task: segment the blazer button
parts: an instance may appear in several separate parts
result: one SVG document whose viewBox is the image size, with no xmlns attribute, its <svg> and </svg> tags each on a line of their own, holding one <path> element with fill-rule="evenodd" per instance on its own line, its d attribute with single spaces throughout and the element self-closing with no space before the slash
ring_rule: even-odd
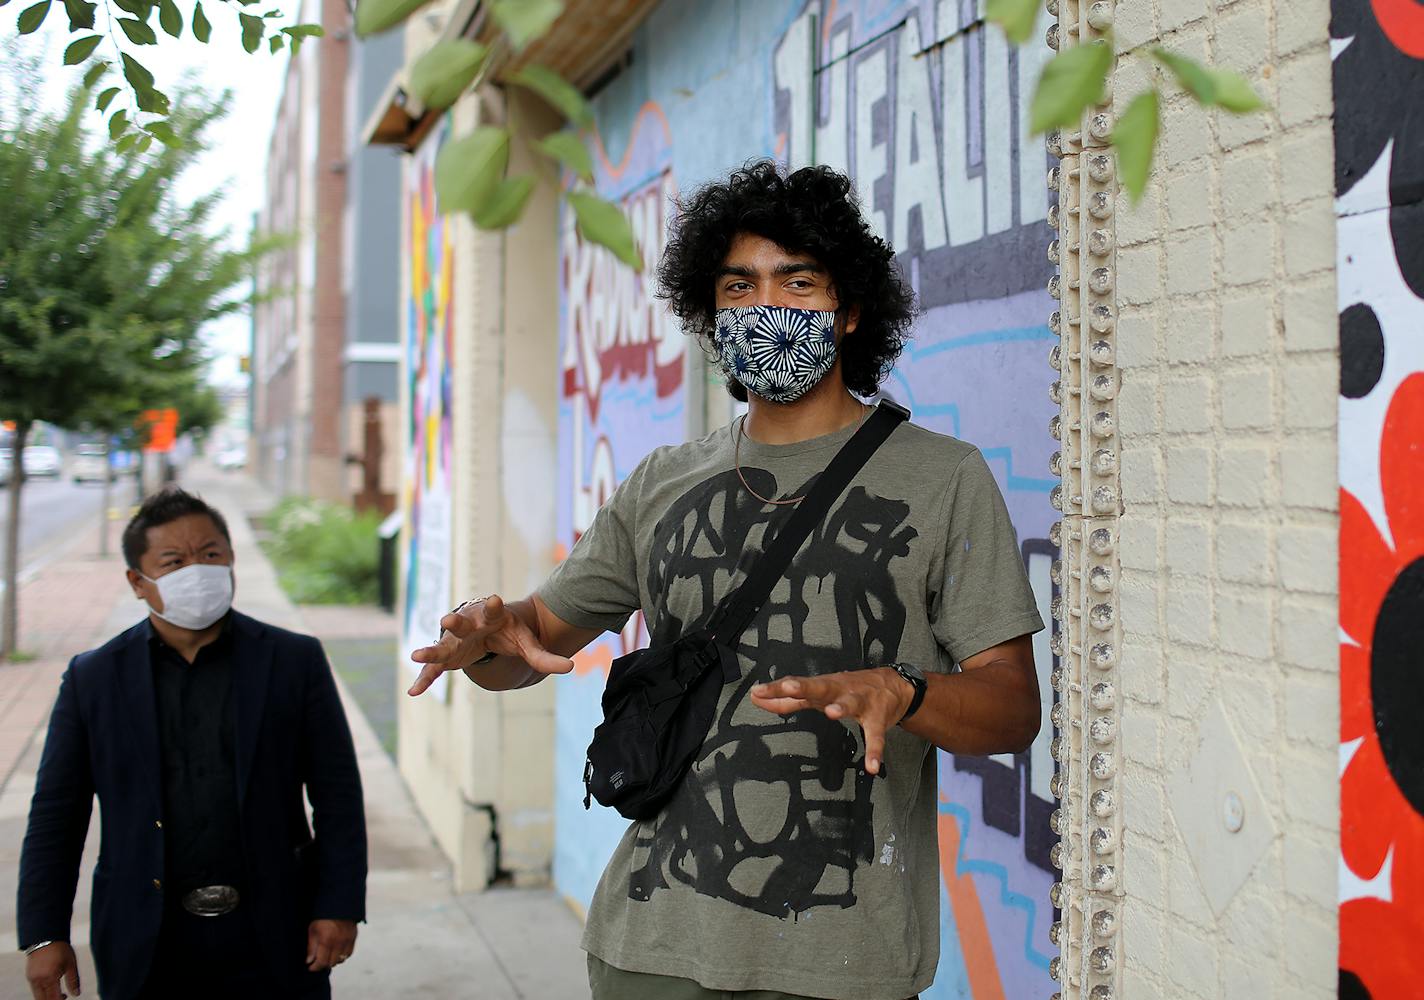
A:
<svg viewBox="0 0 1424 1000">
<path fill-rule="evenodd" d="M 162 887 L 161 880 L 156 878 L 152 880 L 154 888 L 161 891 Z"/>
</svg>

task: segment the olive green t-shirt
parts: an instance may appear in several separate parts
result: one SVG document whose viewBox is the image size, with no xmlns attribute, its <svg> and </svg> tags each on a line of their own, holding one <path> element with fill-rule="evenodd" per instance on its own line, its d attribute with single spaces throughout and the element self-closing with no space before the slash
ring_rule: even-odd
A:
<svg viewBox="0 0 1424 1000">
<path fill-rule="evenodd" d="M 688 777 L 659 817 L 629 825 L 603 874 L 589 910 L 583 946 L 606 963 L 625 970 L 691 978 L 710 990 L 770 990 L 834 1000 L 903 1000 L 932 984 L 940 940 L 936 757 L 930 743 L 897 727 L 887 734 L 884 778 L 865 774 L 859 725 L 807 710 L 784 718 L 755 707 L 747 693 L 753 685 L 786 676 L 812 675 L 908 662 L 938 674 L 984 649 L 1042 628 L 1006 505 L 980 452 L 965 442 L 906 423 L 897 428 L 851 483 L 803 547 L 740 643 L 741 680 L 725 686 L 712 728 Z M 742 438 L 739 475 L 733 460 L 739 420 L 700 440 L 655 450 L 622 483 L 538 594 L 556 615 L 575 626 L 619 631 L 633 611 L 642 610 L 654 645 L 703 624 L 760 555 L 764 532 L 777 530 L 795 508 L 762 503 L 748 489 L 773 500 L 802 496 L 856 426 L 806 441 L 772 447 Z"/>
</svg>

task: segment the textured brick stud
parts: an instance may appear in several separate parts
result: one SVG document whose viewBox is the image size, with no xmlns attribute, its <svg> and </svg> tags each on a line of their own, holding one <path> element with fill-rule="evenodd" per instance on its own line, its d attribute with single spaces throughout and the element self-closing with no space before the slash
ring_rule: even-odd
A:
<svg viewBox="0 0 1424 1000">
<path fill-rule="evenodd" d="M 1089 767 L 1093 777 L 1099 780 L 1109 780 L 1116 772 L 1116 764 L 1113 754 L 1107 751 L 1099 751 L 1094 753 L 1090 759 Z"/>
<path fill-rule="evenodd" d="M 1049 49 L 1058 50 L 1060 43 L 1060 33 L 1058 23 L 1053 23 L 1047 30 L 1045 37 L 1045 41 Z"/>
<path fill-rule="evenodd" d="M 1064 690 L 1065 682 L 1066 678 L 1063 669 L 1055 667 L 1050 673 L 1050 685 L 1053 690 L 1060 692 Z"/>
<path fill-rule="evenodd" d="M 1111 986 L 1104 984 L 1100 984 L 1093 987 L 1089 996 L 1089 1000 L 1114 1000 L 1114 996 Z"/>
<path fill-rule="evenodd" d="M 1113 364 L 1115 360 L 1115 347 L 1111 341 L 1104 339 L 1092 341 L 1089 348 L 1089 357 L 1092 363 L 1101 366 L 1107 366 Z"/>
<path fill-rule="evenodd" d="M 1054 156 L 1060 158 L 1064 155 L 1063 147 L 1062 143 L 1063 137 L 1061 130 L 1056 129 L 1047 133 L 1046 140 L 1047 150 Z"/>
<path fill-rule="evenodd" d="M 1104 295 L 1112 291 L 1114 282 L 1112 272 L 1108 267 L 1102 266 L 1093 269 L 1089 275 L 1089 290 L 1096 294 Z"/>
<path fill-rule="evenodd" d="M 1061 982 L 1062 971 L 1061 970 L 1061 960 L 1060 956 L 1054 956 L 1050 959 L 1049 966 L 1049 975 L 1052 980 L 1056 982 Z"/>
<path fill-rule="evenodd" d="M 1060 836 L 1068 830 L 1068 821 L 1062 808 L 1055 808 L 1050 815 L 1049 824 L 1051 831 Z M 1058 944 L 1055 938 L 1053 943 Z"/>
<path fill-rule="evenodd" d="M 1053 509 L 1061 512 L 1064 511 L 1063 494 L 1063 490 L 1061 485 L 1055 485 L 1050 492 L 1049 502 Z"/>
<path fill-rule="evenodd" d="M 1067 748 L 1061 736 L 1055 736 L 1050 742 L 1050 755 L 1054 760 L 1061 761 L 1065 759 L 1067 755 Z"/>
<path fill-rule="evenodd" d="M 1061 299 L 1061 285 L 1060 276 L 1056 273 L 1050 277 L 1047 287 L 1048 294 L 1055 299 Z"/>
<path fill-rule="evenodd" d="M 1049 243 L 1047 251 L 1047 256 L 1050 263 L 1056 265 L 1060 263 L 1060 245 L 1059 240 L 1055 239 Z"/>
<path fill-rule="evenodd" d="M 1088 542 L 1090 550 L 1095 554 L 1101 556 L 1109 556 L 1113 550 L 1113 539 L 1111 531 L 1106 528 L 1097 528 L 1089 535 Z"/>
<path fill-rule="evenodd" d="M 1063 870 L 1065 863 L 1065 852 L 1063 842 L 1059 841 L 1052 846 L 1050 850 L 1050 863 L 1056 869 Z"/>
<path fill-rule="evenodd" d="M 1111 135 L 1113 127 L 1113 116 L 1106 112 L 1100 112 L 1091 116 L 1089 120 L 1089 133 L 1095 140 L 1106 141 Z"/>
<path fill-rule="evenodd" d="M 1060 701 L 1055 703 L 1050 712 L 1050 721 L 1055 728 L 1060 730 L 1065 728 L 1067 720 L 1067 710 L 1066 705 Z"/>
<path fill-rule="evenodd" d="M 1101 856 L 1110 854 L 1116 849 L 1116 833 L 1109 827 L 1098 827 L 1092 833 L 1090 839 L 1090 847 L 1094 853 Z"/>
<path fill-rule="evenodd" d="M 1091 926 L 1093 935 L 1100 939 L 1106 939 L 1112 937 L 1117 929 L 1117 920 L 1113 911 L 1104 909 L 1096 911 L 1091 918 Z"/>
<path fill-rule="evenodd" d="M 1107 946 L 1100 946 L 1093 949 L 1089 956 L 1089 966 L 1096 973 L 1103 975 L 1111 974 L 1115 966 L 1115 956 L 1113 950 Z M 1100 878 L 1109 887 L 1115 883 L 1115 872 L 1111 866 L 1095 866 L 1093 870 L 1093 878 L 1096 883 Z"/>
<path fill-rule="evenodd" d="M 1091 626 L 1095 629 L 1101 631 L 1107 631 L 1113 627 L 1115 620 L 1115 610 L 1113 605 L 1105 602 L 1094 605 L 1089 611 L 1088 619 Z"/>
<path fill-rule="evenodd" d="M 1114 162 L 1112 156 L 1106 153 L 1095 153 L 1086 157 L 1087 166 L 1090 179 L 1097 183 L 1105 183 L 1111 179 L 1114 173 Z"/>
<path fill-rule="evenodd" d="M 1096 229 L 1089 233 L 1088 242 L 1088 250 L 1091 255 L 1098 256 L 1104 256 L 1110 252 L 1114 244 L 1113 234 L 1109 230 L 1103 229 Z"/>
<path fill-rule="evenodd" d="M 1097 303 L 1089 311 L 1089 322 L 1092 330 L 1098 333 L 1108 333 L 1115 327 L 1115 316 L 1111 307 L 1103 303 Z"/>
<path fill-rule="evenodd" d="M 1061 657 L 1065 655 L 1066 651 L 1066 643 L 1063 632 L 1059 631 L 1055 631 L 1050 642 L 1050 646 L 1052 653 L 1056 656 Z"/>
<path fill-rule="evenodd" d="M 1106 594 L 1112 591 L 1115 582 L 1112 570 L 1105 566 L 1093 566 L 1089 574 L 1089 585 L 1094 592 Z"/>
<path fill-rule="evenodd" d="M 1094 219 L 1104 220 L 1112 216 L 1114 207 L 1111 195 L 1103 191 L 1093 192 L 1089 199 L 1088 206 L 1089 213 Z"/>
<path fill-rule="evenodd" d="M 1056 548 L 1061 548 L 1063 525 L 1061 520 L 1055 522 L 1050 526 L 1049 533 L 1049 539 L 1052 545 Z"/>
<path fill-rule="evenodd" d="M 1062 476 L 1062 455 L 1061 451 L 1056 451 L 1050 456 L 1049 466 L 1050 472 L 1055 476 Z M 1053 581 L 1055 585 L 1059 584 L 1062 580 L 1056 579 Z M 1055 560 L 1055 566 L 1062 565 Z"/>
<path fill-rule="evenodd" d="M 1116 664 L 1116 650 L 1113 643 L 1096 643 L 1090 649 L 1090 661 L 1092 666 L 1099 670 L 1107 670 Z"/>
<path fill-rule="evenodd" d="M 1047 0 L 1046 5 L 1047 12 L 1054 17 L 1058 16 L 1059 12 L 1059 0 Z"/>
<path fill-rule="evenodd" d="M 1053 619 L 1060 622 L 1064 621 L 1066 616 L 1066 603 L 1061 595 L 1052 598 L 1050 602 L 1050 614 Z"/>
<path fill-rule="evenodd" d="M 1105 515 L 1115 513 L 1117 509 L 1118 498 L 1115 490 L 1108 486 L 1101 485 L 1094 488 L 1092 492 L 1092 508 L 1095 513 Z"/>
<path fill-rule="evenodd" d="M 1055 380 L 1050 384 L 1049 395 L 1050 400 L 1056 405 L 1061 404 L 1063 395 L 1061 381 Z"/>
<path fill-rule="evenodd" d="M 1061 371 L 1061 346 L 1055 343 L 1051 348 L 1049 354 L 1049 364 L 1052 369 L 1056 371 Z M 1050 317 L 1050 327 L 1061 320 Z"/>
<path fill-rule="evenodd" d="M 1066 776 L 1064 771 L 1060 770 L 1051 777 L 1049 788 L 1051 797 L 1056 800 L 1061 800 L 1064 796 Z"/>
<path fill-rule="evenodd" d="M 1061 909 L 1063 908 L 1067 898 L 1065 886 L 1061 881 L 1055 881 L 1050 888 L 1049 896 L 1051 904 L 1056 908 Z"/>
<path fill-rule="evenodd" d="M 1096 401 L 1107 401 L 1113 399 L 1117 391 L 1117 384 L 1114 375 L 1109 372 L 1095 374 L 1090 383 L 1090 394 Z"/>
<path fill-rule="evenodd" d="M 1055 310 L 1049 314 L 1048 322 L 1049 330 L 1055 334 L 1060 334 L 1062 323 L 1062 315 L 1061 310 Z"/>
<path fill-rule="evenodd" d="M 1059 230 L 1059 207 L 1055 204 L 1049 207 L 1046 216 L 1046 221 L 1049 227 L 1055 231 Z"/>
<path fill-rule="evenodd" d="M 1107 411 L 1099 411 L 1093 415 L 1091 422 L 1091 432 L 1094 437 L 1104 439 L 1112 437 L 1115 430 L 1115 421 L 1112 414 Z"/>
<path fill-rule="evenodd" d="M 1097 31 L 1105 31 L 1112 27 L 1113 21 L 1113 4 L 1108 0 L 1098 0 L 1090 6 L 1087 18 L 1089 25 Z"/>
<path fill-rule="evenodd" d="M 1062 929 L 1062 925 L 1061 921 L 1053 921 L 1050 926 L 1048 935 L 1051 944 L 1055 946 L 1059 946 Z"/>
<path fill-rule="evenodd" d="M 1106 711 L 1112 708 L 1115 702 L 1115 689 L 1111 682 L 1104 681 L 1094 684 L 1090 690 L 1089 699 L 1093 708 L 1100 711 Z"/>
<path fill-rule="evenodd" d="M 1089 808 L 1096 817 L 1104 819 L 1111 817 L 1115 812 L 1116 804 L 1112 793 L 1106 789 L 1099 789 L 1092 794 L 1089 801 Z"/>
<path fill-rule="evenodd" d="M 1055 192 L 1059 191 L 1060 179 L 1060 169 L 1058 165 L 1055 165 L 1048 170 L 1046 181 L 1048 190 Z"/>
<path fill-rule="evenodd" d="M 1099 449 L 1092 454 L 1091 465 L 1093 474 L 1099 476 L 1110 476 L 1116 472 L 1118 465 L 1116 452 L 1105 449 Z"/>
<path fill-rule="evenodd" d="M 1089 727 L 1090 738 L 1098 745 L 1107 746 L 1112 744 L 1116 738 L 1116 725 L 1113 717 L 1104 715 L 1095 718 Z"/>
<path fill-rule="evenodd" d="M 1051 437 L 1055 440 L 1061 440 L 1061 417 L 1056 414 L 1050 418 L 1049 427 L 1049 432 Z"/>
</svg>

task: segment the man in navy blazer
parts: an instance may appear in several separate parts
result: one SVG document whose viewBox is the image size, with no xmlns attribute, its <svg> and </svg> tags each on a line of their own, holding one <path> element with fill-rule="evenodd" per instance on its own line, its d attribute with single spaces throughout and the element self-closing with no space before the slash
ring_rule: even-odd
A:
<svg viewBox="0 0 1424 1000">
<path fill-rule="evenodd" d="M 69 663 L 52 713 L 22 851 L 18 897 L 18 932 L 34 997 L 55 1000 L 81 990 L 69 929 L 80 861 L 96 794 L 103 816 L 99 858 L 93 877 L 90 939 L 102 996 L 110 1000 L 161 1000 L 168 997 L 329 998 L 329 970 L 350 956 L 364 912 L 367 863 L 362 791 L 351 737 L 328 662 L 318 640 L 264 624 L 232 610 L 233 552 L 224 517 L 196 496 L 172 488 L 146 500 L 123 533 L 128 583 L 150 611 L 146 620 Z M 302 793 L 313 807 L 310 828 Z"/>
</svg>

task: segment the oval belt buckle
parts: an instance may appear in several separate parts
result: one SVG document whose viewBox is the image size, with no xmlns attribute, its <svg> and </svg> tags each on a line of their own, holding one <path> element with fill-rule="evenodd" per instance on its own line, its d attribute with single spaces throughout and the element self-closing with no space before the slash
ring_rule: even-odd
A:
<svg viewBox="0 0 1424 1000">
<path fill-rule="evenodd" d="M 191 914 L 202 917 L 213 917 L 227 914 L 236 908 L 240 900 L 240 895 L 234 887 L 223 885 L 197 887 L 185 895 L 181 902 L 182 907 Z"/>
</svg>

